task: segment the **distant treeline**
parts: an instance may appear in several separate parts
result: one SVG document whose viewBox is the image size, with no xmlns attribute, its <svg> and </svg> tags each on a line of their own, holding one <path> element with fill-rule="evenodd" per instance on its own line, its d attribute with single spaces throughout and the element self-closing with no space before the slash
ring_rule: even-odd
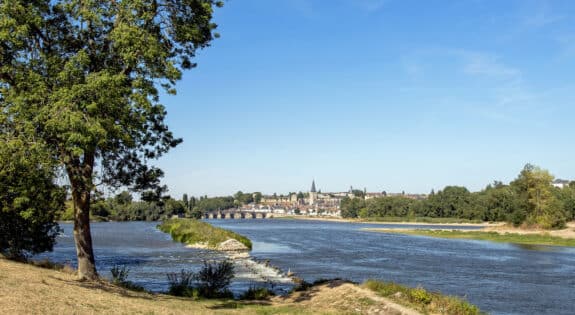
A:
<svg viewBox="0 0 575 315">
<path fill-rule="evenodd" d="M 217 210 L 223 210 L 233 208 L 244 204 L 261 201 L 261 193 L 243 193 L 240 191 L 233 196 L 217 197 L 211 197 L 203 196 L 198 198 L 194 197 L 189 197 L 185 193 L 180 200 L 169 197 L 165 197 L 158 201 L 151 202 L 143 201 L 134 201 L 132 196 L 128 191 L 123 191 L 115 196 L 108 198 L 98 198 L 98 196 L 94 196 L 94 201 L 91 206 L 90 211 L 92 220 L 106 221 L 110 220 L 115 221 L 154 221 L 166 219 L 175 215 L 193 218 L 201 218 L 204 213 Z M 68 202 L 66 209 L 60 216 L 60 220 L 73 220 L 73 211 L 71 202 Z"/>
<path fill-rule="evenodd" d="M 437 192 L 431 192 L 427 199 L 421 200 L 414 200 L 400 196 L 376 198 L 365 200 L 361 198 L 344 198 L 340 204 L 342 216 L 348 218 L 417 217 L 444 218 L 452 218 L 487 221 L 505 221 L 518 225 L 535 226 L 548 229 L 564 227 L 566 222 L 575 219 L 575 181 L 562 188 L 552 186 L 553 178 L 548 171 L 532 165 L 527 164 L 516 179 L 508 185 L 499 182 L 495 182 L 479 192 L 470 192 L 467 188 L 458 186 L 448 186 Z"/>
</svg>

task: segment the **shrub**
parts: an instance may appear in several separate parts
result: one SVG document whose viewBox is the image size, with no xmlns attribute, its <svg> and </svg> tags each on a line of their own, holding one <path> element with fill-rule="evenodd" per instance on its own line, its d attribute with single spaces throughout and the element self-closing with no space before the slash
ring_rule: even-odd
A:
<svg viewBox="0 0 575 315">
<path fill-rule="evenodd" d="M 409 291 L 409 296 L 412 301 L 416 303 L 427 304 L 431 303 L 432 297 L 424 288 L 420 287 L 416 288 Z"/>
<path fill-rule="evenodd" d="M 232 298 L 233 295 L 227 288 L 234 276 L 234 267 L 232 262 L 227 260 L 217 263 L 209 263 L 205 261 L 202 269 L 196 274 L 190 271 L 181 270 L 181 273 L 171 273 L 167 274 L 169 285 L 168 294 L 178 296 L 198 298 L 200 297 L 211 298 Z M 194 281 L 198 283 L 194 287 Z"/>
<path fill-rule="evenodd" d="M 145 291 L 145 288 L 128 280 L 127 279 L 129 272 L 129 267 L 122 265 L 124 266 L 116 266 L 112 267 L 110 271 L 112 275 L 112 283 L 119 286 L 129 290 L 136 291 Z"/>
<path fill-rule="evenodd" d="M 192 286 L 194 277 L 194 273 L 183 270 L 181 270 L 179 274 L 177 273 L 171 273 L 167 274 L 168 281 L 169 283 L 169 287 L 168 294 L 176 296 L 194 297 L 193 290 Z"/>
<path fill-rule="evenodd" d="M 199 288 L 202 295 L 209 298 L 222 296 L 223 295 L 229 296 L 229 292 L 226 290 L 234 276 L 234 267 L 232 262 L 227 259 L 219 263 L 212 264 L 204 261 L 204 265 L 198 274 Z"/>
</svg>

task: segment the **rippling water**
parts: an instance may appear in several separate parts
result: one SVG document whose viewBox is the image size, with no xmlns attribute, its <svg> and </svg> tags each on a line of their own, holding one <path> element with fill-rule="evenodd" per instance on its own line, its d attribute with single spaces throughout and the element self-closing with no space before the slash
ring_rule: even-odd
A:
<svg viewBox="0 0 575 315">
<path fill-rule="evenodd" d="M 309 281 L 321 278 L 341 277 L 360 282 L 370 278 L 392 281 L 412 286 L 421 285 L 427 289 L 440 291 L 447 294 L 465 297 L 485 311 L 494 314 L 575 314 L 575 248 L 540 246 L 524 246 L 483 241 L 444 239 L 362 231 L 363 227 L 395 227 L 391 225 L 381 225 L 289 220 L 209 220 L 212 224 L 233 230 L 263 244 L 274 244 L 269 251 L 264 247 L 255 248 L 252 255 L 261 259 L 268 259 L 277 266 L 294 271 L 299 276 Z"/>
<path fill-rule="evenodd" d="M 540 246 L 523 246 L 482 241 L 443 239 L 371 232 L 360 230 L 366 227 L 396 227 L 402 225 L 382 225 L 293 220 L 267 220 L 208 220 L 214 225 L 230 229 L 247 236 L 253 241 L 252 256 L 260 260 L 268 260 L 285 271 L 290 270 L 309 282 L 316 279 L 338 277 L 360 282 L 370 278 L 392 281 L 412 286 L 421 285 L 427 289 L 440 291 L 447 294 L 463 296 L 489 313 L 498 314 L 575 314 L 575 248 Z M 186 248 L 155 228 L 157 223 L 141 222 L 120 223 L 93 223 L 92 228 L 97 265 L 104 277 L 113 265 L 124 264 L 129 265 L 131 272 L 128 278 L 152 290 L 161 291 L 167 288 L 166 273 L 187 269 L 198 270 L 203 259 L 222 259 L 219 254 L 208 251 Z M 61 224 L 66 232 L 59 240 L 54 252 L 40 255 L 61 262 L 69 261 L 74 264 L 75 252 L 71 235 L 72 229 L 70 224 Z M 254 280 L 244 278 L 234 283 L 233 290 L 243 289 Z"/>
</svg>

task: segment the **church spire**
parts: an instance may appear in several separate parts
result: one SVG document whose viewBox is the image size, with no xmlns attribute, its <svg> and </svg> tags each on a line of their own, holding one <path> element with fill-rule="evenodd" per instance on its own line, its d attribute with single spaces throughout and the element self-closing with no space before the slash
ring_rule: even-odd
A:
<svg viewBox="0 0 575 315">
<path fill-rule="evenodd" d="M 312 184 L 310 192 L 315 193 L 316 191 L 315 180 L 312 180 Z"/>
</svg>

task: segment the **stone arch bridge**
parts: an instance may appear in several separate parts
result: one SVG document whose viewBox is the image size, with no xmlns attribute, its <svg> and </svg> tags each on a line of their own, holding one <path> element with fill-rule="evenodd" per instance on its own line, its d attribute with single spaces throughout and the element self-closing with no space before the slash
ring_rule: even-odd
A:
<svg viewBox="0 0 575 315">
<path fill-rule="evenodd" d="M 228 210 L 219 210 L 208 212 L 206 212 L 203 216 L 204 219 L 263 219 L 270 218 L 286 216 L 283 214 L 270 212 L 266 212 L 253 210 L 226 209 Z"/>
</svg>

